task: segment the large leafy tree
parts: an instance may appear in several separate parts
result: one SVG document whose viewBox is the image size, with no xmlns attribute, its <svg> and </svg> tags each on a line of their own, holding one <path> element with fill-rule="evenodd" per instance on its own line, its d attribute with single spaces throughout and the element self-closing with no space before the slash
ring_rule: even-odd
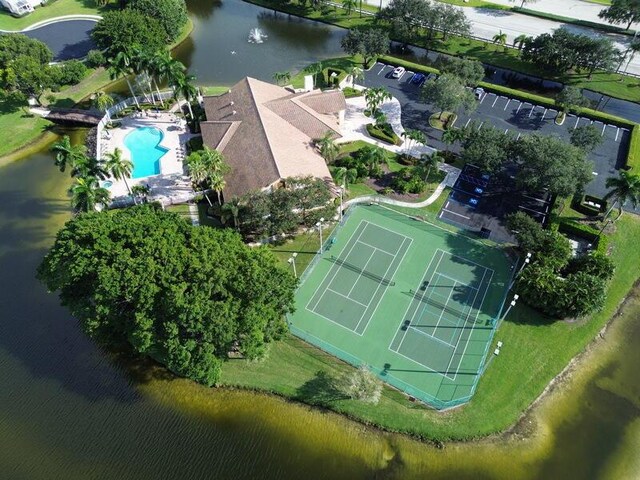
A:
<svg viewBox="0 0 640 480">
<path fill-rule="evenodd" d="M 174 41 L 180 34 L 188 19 L 186 5 L 184 0 L 130 0 L 128 7 L 141 13 L 157 20 L 164 30 L 169 41 Z"/>
<path fill-rule="evenodd" d="M 287 329 L 283 316 L 293 310 L 293 294 L 297 281 L 266 249 L 246 247 L 234 231 L 192 227 L 178 215 L 165 212 L 154 206 L 144 205 L 116 211 L 80 215 L 66 224 L 38 269 L 38 277 L 52 291 L 58 291 L 60 300 L 80 322 L 86 333 L 95 340 L 111 346 L 127 343 L 136 353 L 152 356 L 167 365 L 172 371 L 206 385 L 214 385 L 219 379 L 222 364 L 233 348 L 250 359 L 262 355 L 268 343 L 281 337 Z"/>
<path fill-rule="evenodd" d="M 167 34 L 162 26 L 157 20 L 138 11 L 130 9 L 111 11 L 104 13 L 101 20 L 97 23 L 92 32 L 92 38 L 100 49 L 106 49 L 109 57 L 114 57 L 118 52 L 130 51 L 135 47 L 155 52 L 165 48 L 168 40 Z"/>
<path fill-rule="evenodd" d="M 29 57 L 41 65 L 45 65 L 52 61 L 53 56 L 51 51 L 47 45 L 38 40 L 30 38 L 22 34 L 2 34 L 0 37 L 0 69 L 5 69 L 10 62 L 21 56 Z"/>
<path fill-rule="evenodd" d="M 512 136 L 494 127 L 490 127 L 482 126 L 480 129 L 476 123 L 471 123 L 465 128 L 460 130 L 450 129 L 443 134 L 443 141 L 447 141 L 460 140 L 463 150 L 461 155 L 464 161 L 477 166 L 484 171 L 491 173 L 499 171 L 511 158 L 512 151 L 514 147 L 514 140 Z M 463 133 L 449 134 L 448 131 Z"/>
<path fill-rule="evenodd" d="M 588 105 L 588 99 L 584 97 L 580 88 L 573 86 L 567 85 L 556 95 L 555 102 L 558 107 L 561 111 L 566 112 L 571 109 L 586 106 Z"/>
<path fill-rule="evenodd" d="M 522 187 L 531 191 L 547 189 L 553 194 L 564 196 L 569 196 L 581 189 L 592 179 L 592 164 L 586 160 L 584 151 L 555 137 L 534 134 L 529 136 L 521 137 L 513 149 L 514 159 L 518 164 L 517 183 Z"/>
<path fill-rule="evenodd" d="M 586 152 L 590 152 L 603 142 L 602 131 L 593 125 L 590 124 L 577 127 L 571 132 L 570 139 L 570 143 Z"/>
<path fill-rule="evenodd" d="M 626 29 L 629 29 L 633 23 L 640 21 L 640 0 L 612 0 L 610 6 L 604 9 L 599 13 L 599 17 L 604 19 L 610 23 L 618 25 L 621 24 L 626 24 Z"/>
<path fill-rule="evenodd" d="M 425 83 L 421 94 L 424 101 L 434 104 L 441 111 L 440 118 L 445 111 L 456 111 L 463 108 L 466 112 L 478 106 L 472 90 L 467 89 L 463 81 L 457 76 L 450 74 L 443 74 L 436 79 Z"/>
<path fill-rule="evenodd" d="M 419 33 L 420 26 L 426 23 L 429 18 L 434 18 L 435 16 L 430 15 L 432 8 L 431 4 L 424 0 L 391 0 L 387 6 L 378 13 L 377 17 L 390 23 L 391 29 L 391 33 L 395 39 L 399 39 L 406 43 L 415 41 Z"/>
<path fill-rule="evenodd" d="M 379 28 L 359 27 L 351 29 L 343 38 L 341 42 L 341 46 L 345 52 L 351 55 L 361 55 L 363 58 L 363 65 L 366 67 L 371 59 L 379 55 L 389 52 L 389 38 L 385 30 Z"/>
<path fill-rule="evenodd" d="M 467 86 L 475 86 L 483 79 L 485 75 L 484 67 L 480 61 L 455 57 L 451 57 L 443 55 L 439 55 L 435 63 L 435 67 L 443 73 L 446 73 L 454 75 L 461 79 Z"/>
<path fill-rule="evenodd" d="M 327 185 L 322 179 L 309 176 L 304 177 L 292 177 L 287 179 L 286 184 L 287 189 L 293 194 L 295 204 L 295 208 L 299 213 L 301 223 L 307 226 L 313 226 L 321 215 L 318 214 L 320 208 L 326 205 L 332 199 L 331 194 Z"/>
</svg>

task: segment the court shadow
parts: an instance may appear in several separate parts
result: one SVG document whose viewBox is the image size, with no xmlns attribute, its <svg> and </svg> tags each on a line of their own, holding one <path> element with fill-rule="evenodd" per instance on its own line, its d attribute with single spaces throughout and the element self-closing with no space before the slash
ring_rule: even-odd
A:
<svg viewBox="0 0 640 480">
<path fill-rule="evenodd" d="M 347 399 L 348 397 L 338 390 L 335 385 L 336 379 L 324 370 L 319 370 L 312 379 L 309 380 L 297 389 L 296 394 L 297 399 L 309 404 L 320 405 L 326 405 L 334 401 L 339 400 Z"/>
</svg>

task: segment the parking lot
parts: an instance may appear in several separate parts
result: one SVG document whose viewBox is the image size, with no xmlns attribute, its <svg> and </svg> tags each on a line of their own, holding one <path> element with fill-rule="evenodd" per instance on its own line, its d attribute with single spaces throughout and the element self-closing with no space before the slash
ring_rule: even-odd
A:
<svg viewBox="0 0 640 480">
<path fill-rule="evenodd" d="M 617 175 L 617 170 L 625 165 L 630 133 L 627 129 L 572 115 L 568 115 L 563 125 L 557 125 L 554 120 L 557 114 L 557 110 L 486 92 L 479 100 L 477 110 L 468 113 L 458 112 L 457 127 L 463 127 L 474 121 L 479 126 L 488 125 L 511 132 L 516 136 L 537 133 L 557 136 L 569 142 L 571 130 L 578 126 L 594 124 L 600 131 L 604 141 L 588 157 L 593 163 L 593 179 L 586 188 L 586 193 L 600 197 L 606 193 L 605 181 L 608 177 Z M 436 107 L 420 101 L 420 92 L 421 86 L 411 82 L 415 72 L 407 71 L 398 78 L 392 78 L 391 73 L 394 67 L 378 63 L 373 68 L 365 73 L 364 86 L 369 87 L 385 87 L 400 102 L 402 109 L 402 124 L 407 129 L 417 129 L 422 131 L 428 136 L 428 144 L 437 149 L 452 148 L 445 146 L 441 140 L 442 132 L 430 127 L 428 121 L 429 116 L 440 111 Z"/>
</svg>

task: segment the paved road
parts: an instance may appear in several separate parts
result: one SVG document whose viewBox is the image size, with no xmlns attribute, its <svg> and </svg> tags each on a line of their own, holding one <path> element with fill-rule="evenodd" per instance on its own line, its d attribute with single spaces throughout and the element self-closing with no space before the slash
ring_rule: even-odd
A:
<svg viewBox="0 0 640 480">
<path fill-rule="evenodd" d="M 628 147 L 630 132 L 626 129 L 569 115 L 563 126 L 556 125 L 554 120 L 557 112 L 551 109 L 493 94 L 486 94 L 479 102 L 477 110 L 472 113 L 460 113 L 456 126 L 461 127 L 471 122 L 475 122 L 479 125 L 490 125 L 513 132 L 515 136 L 533 133 L 557 136 L 568 141 L 572 129 L 577 126 L 592 123 L 599 129 L 603 138 L 603 143 L 590 154 L 589 158 L 594 164 L 594 178 L 586 188 L 586 192 L 599 197 L 606 193 L 605 181 L 608 177 L 617 175 L 617 170 L 625 164 Z M 437 149 L 448 148 L 441 141 L 441 132 L 430 127 L 428 123 L 429 116 L 438 111 L 435 107 L 420 101 L 420 88 L 410 82 L 413 73 L 408 72 L 399 80 L 390 78 L 391 67 L 381 64 L 376 64 L 373 69 L 365 73 L 365 87 L 385 86 L 400 103 L 402 110 L 402 123 L 406 129 L 418 129 L 424 132 L 429 139 L 428 144 Z"/>
<path fill-rule="evenodd" d="M 513 12 L 469 7 L 458 7 L 463 9 L 472 26 L 472 35 L 491 41 L 494 35 L 501 31 L 507 34 L 508 43 L 512 44 L 515 37 L 522 34 L 536 36 L 545 33 L 550 33 L 559 28 L 564 28 L 573 33 L 583 34 L 592 37 L 609 37 L 621 51 L 625 50 L 631 41 L 630 36 L 602 32 L 596 29 L 542 19 Z M 628 72 L 640 75 L 640 54 L 629 63 Z M 365 0 L 368 4 L 379 6 L 380 0 Z M 384 8 L 391 0 L 381 0 Z"/>
</svg>

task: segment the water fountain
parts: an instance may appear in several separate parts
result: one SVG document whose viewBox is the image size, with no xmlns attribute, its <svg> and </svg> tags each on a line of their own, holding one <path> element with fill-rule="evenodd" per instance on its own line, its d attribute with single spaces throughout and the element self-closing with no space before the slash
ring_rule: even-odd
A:
<svg viewBox="0 0 640 480">
<path fill-rule="evenodd" d="M 267 37 L 267 35 L 260 30 L 260 29 L 256 27 L 257 28 L 252 28 L 249 33 L 248 40 L 249 43 L 254 43 L 259 44 L 264 42 L 264 41 Z"/>
</svg>

